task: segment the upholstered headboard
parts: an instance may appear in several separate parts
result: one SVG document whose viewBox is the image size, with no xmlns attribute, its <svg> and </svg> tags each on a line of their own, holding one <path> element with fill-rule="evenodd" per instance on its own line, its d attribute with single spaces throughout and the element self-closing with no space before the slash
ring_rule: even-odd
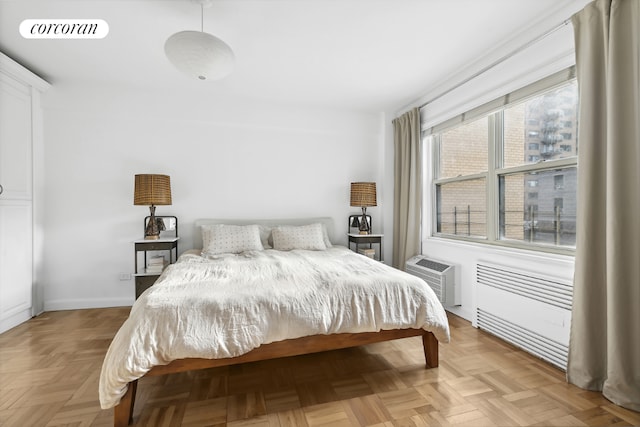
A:
<svg viewBox="0 0 640 427">
<path fill-rule="evenodd" d="M 195 231 L 194 229 L 193 240 L 194 248 L 202 248 L 203 243 L 202 238 L 201 226 L 206 225 L 220 224 L 239 225 L 245 225 L 254 224 L 272 227 L 282 225 L 291 225 L 295 226 L 306 225 L 316 223 L 320 223 L 325 225 L 329 238 L 332 243 L 336 242 L 336 238 L 334 232 L 334 223 L 333 218 L 327 217 L 313 217 L 310 218 L 276 219 L 197 219 L 194 223 Z"/>
</svg>

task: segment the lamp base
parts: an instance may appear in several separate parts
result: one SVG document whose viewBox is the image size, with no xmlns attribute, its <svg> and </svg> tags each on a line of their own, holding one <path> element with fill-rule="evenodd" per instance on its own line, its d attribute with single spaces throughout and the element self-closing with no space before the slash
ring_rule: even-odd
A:
<svg viewBox="0 0 640 427">
<path fill-rule="evenodd" d="M 151 204 L 150 209 L 150 217 L 147 226 L 145 230 L 145 240 L 158 240 L 159 238 L 160 231 L 158 227 L 155 215 L 155 206 Z"/>
<path fill-rule="evenodd" d="M 362 216 L 360 220 L 359 230 L 359 234 L 362 235 L 366 235 L 370 234 L 370 227 L 366 214 L 366 207 L 362 207 Z"/>
</svg>

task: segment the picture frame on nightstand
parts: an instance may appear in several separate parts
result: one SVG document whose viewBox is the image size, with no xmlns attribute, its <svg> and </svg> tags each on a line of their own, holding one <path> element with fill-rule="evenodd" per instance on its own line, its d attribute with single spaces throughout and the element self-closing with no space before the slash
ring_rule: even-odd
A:
<svg viewBox="0 0 640 427">
<path fill-rule="evenodd" d="M 359 234 L 359 229 L 360 223 L 362 216 L 361 212 L 360 214 L 353 214 L 349 215 L 348 224 L 348 233 Z M 369 230 L 372 230 L 372 221 L 370 215 L 365 215 L 369 226 Z"/>
<path fill-rule="evenodd" d="M 178 222 L 176 216 L 155 216 L 160 234 L 160 238 L 173 238 L 178 236 Z M 143 230 L 146 230 L 148 223 L 150 219 L 150 216 L 146 216 L 144 219 L 144 226 Z"/>
</svg>

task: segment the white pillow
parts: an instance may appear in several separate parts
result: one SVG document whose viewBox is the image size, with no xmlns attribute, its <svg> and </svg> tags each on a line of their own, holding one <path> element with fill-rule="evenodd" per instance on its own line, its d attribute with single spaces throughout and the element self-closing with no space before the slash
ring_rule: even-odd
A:
<svg viewBox="0 0 640 427">
<path fill-rule="evenodd" d="M 324 241 L 324 234 L 322 225 L 319 223 L 302 226 L 280 226 L 272 229 L 273 245 L 274 249 L 284 251 L 297 249 L 316 250 L 325 250 L 327 247 Z"/>
<path fill-rule="evenodd" d="M 273 245 L 272 227 L 260 225 L 261 238 L 264 249 L 272 249 Z M 321 224 L 323 234 L 323 238 L 326 248 L 332 248 L 333 246 L 329 238 L 327 228 L 325 224 Z"/>
<path fill-rule="evenodd" d="M 239 253 L 247 251 L 259 251 L 264 249 L 260 237 L 260 231 L 258 225 L 250 225 L 242 226 L 236 225 L 217 224 L 213 225 L 202 226 L 203 244 L 203 249 L 202 253 L 204 256 L 221 254 L 226 253 Z"/>
<path fill-rule="evenodd" d="M 332 248 L 332 244 L 329 238 L 327 228 L 325 224 L 322 224 L 323 236 L 323 238 L 326 248 Z"/>
</svg>

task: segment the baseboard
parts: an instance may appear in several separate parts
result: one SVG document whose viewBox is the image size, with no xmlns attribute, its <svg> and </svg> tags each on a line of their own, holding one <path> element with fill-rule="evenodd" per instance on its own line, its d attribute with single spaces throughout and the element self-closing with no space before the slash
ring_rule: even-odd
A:
<svg viewBox="0 0 640 427">
<path fill-rule="evenodd" d="M 80 309 L 103 308 L 128 306 L 132 305 L 134 301 L 133 297 L 131 298 L 94 299 L 65 299 L 45 301 L 44 304 L 44 311 L 55 311 Z"/>
<path fill-rule="evenodd" d="M 14 314 L 0 321 L 0 333 L 3 333 L 28 320 L 32 317 L 31 308 L 31 307 Z"/>
<path fill-rule="evenodd" d="M 448 311 L 473 323 L 475 322 L 475 314 L 471 311 L 464 309 L 460 306 L 448 306 L 444 307 L 446 311 Z"/>
</svg>

